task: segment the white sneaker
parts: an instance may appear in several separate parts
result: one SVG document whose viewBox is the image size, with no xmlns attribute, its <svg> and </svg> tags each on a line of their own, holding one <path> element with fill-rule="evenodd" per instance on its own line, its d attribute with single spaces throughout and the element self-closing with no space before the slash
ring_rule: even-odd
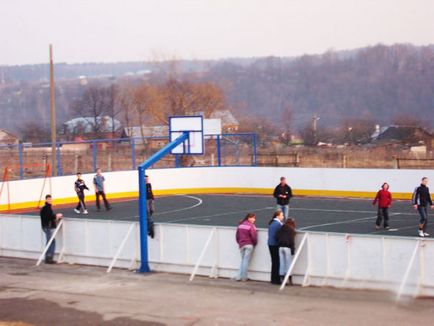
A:
<svg viewBox="0 0 434 326">
<path fill-rule="evenodd" d="M 424 232 L 424 236 L 427 237 L 431 234 Z"/>
<path fill-rule="evenodd" d="M 80 214 L 80 210 L 76 209 L 74 209 L 74 212 L 78 214 Z"/>
<path fill-rule="evenodd" d="M 84 210 L 82 214 L 86 214 L 84 215 L 88 214 L 88 211 L 87 210 Z"/>
<path fill-rule="evenodd" d="M 420 231 L 419 229 L 418 234 L 420 237 L 424 237 L 425 236 L 423 231 L 421 229 Z"/>
</svg>

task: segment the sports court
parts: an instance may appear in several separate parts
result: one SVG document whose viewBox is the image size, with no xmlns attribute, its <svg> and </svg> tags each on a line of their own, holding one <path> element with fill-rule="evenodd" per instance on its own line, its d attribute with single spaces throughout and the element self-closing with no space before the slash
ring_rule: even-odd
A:
<svg viewBox="0 0 434 326">
<path fill-rule="evenodd" d="M 372 206 L 372 200 L 362 199 L 304 197 L 294 197 L 291 202 L 290 209 L 290 216 L 296 218 L 297 228 L 301 230 L 348 233 L 405 236 L 417 236 L 418 214 L 412 207 L 409 201 L 395 201 L 390 211 L 390 230 L 376 230 L 374 225 L 377 216 L 376 207 Z M 275 209 L 275 200 L 272 196 L 256 195 L 233 195 L 196 194 L 192 195 L 156 196 L 156 212 L 153 217 L 156 223 L 171 223 L 228 226 L 235 226 L 249 212 L 254 212 L 257 216 L 256 226 L 265 228 Z M 80 215 L 73 212 L 74 205 L 59 207 L 57 211 L 63 213 L 65 217 L 79 217 L 95 219 L 120 220 L 136 221 L 139 219 L 137 199 L 114 202 L 112 211 L 101 210 L 97 213 L 94 202 L 88 202 L 89 215 Z M 33 211 L 29 214 L 39 214 Z M 431 228 L 427 226 L 429 234 Z"/>
</svg>

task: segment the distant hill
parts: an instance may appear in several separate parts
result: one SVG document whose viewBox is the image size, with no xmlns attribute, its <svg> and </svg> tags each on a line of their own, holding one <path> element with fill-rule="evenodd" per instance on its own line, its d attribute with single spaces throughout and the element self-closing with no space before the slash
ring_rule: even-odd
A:
<svg viewBox="0 0 434 326">
<path fill-rule="evenodd" d="M 434 126 L 434 46 L 414 46 L 405 43 L 391 46 L 379 45 L 347 51 L 330 51 L 320 55 L 307 55 L 291 58 L 272 57 L 260 58 L 239 58 L 210 61 L 181 60 L 177 67 L 183 77 L 215 82 L 222 87 L 235 115 L 240 118 L 244 116 L 265 118 L 278 125 L 282 120 L 283 113 L 288 107 L 292 109 L 291 122 L 294 129 L 300 129 L 310 122 L 314 113 L 320 117 L 318 128 L 339 126 L 349 120 L 360 119 L 369 120 L 382 125 L 391 123 L 398 117 L 425 121 L 429 125 Z M 48 84 L 48 64 L 0 67 L 0 109 L 5 118 L 0 121 L 0 127 L 15 131 L 27 120 L 48 122 Z M 70 117 L 68 110 L 71 102 L 81 94 L 77 81 L 79 76 L 100 77 L 115 84 L 120 76 L 138 76 L 150 73 L 155 80 L 160 80 L 165 69 L 169 69 L 171 63 L 134 62 L 114 63 L 55 64 L 55 69 L 58 86 L 58 120 Z"/>
</svg>

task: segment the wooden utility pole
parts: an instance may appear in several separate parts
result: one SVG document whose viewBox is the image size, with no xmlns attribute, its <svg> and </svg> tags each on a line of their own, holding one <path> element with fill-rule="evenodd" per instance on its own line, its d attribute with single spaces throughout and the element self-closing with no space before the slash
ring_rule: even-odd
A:
<svg viewBox="0 0 434 326">
<path fill-rule="evenodd" d="M 312 120 L 312 125 L 313 133 L 314 143 L 316 146 L 317 142 L 317 121 L 319 120 L 319 116 L 318 118 L 317 114 L 314 114 Z"/>
<path fill-rule="evenodd" d="M 55 91 L 54 76 L 53 53 L 53 48 L 51 44 L 49 45 L 50 73 L 50 110 L 51 116 L 50 120 L 51 130 L 51 142 L 52 146 L 51 155 L 51 167 L 53 176 L 57 176 L 57 166 L 56 143 L 56 121 L 55 98 Z"/>
</svg>

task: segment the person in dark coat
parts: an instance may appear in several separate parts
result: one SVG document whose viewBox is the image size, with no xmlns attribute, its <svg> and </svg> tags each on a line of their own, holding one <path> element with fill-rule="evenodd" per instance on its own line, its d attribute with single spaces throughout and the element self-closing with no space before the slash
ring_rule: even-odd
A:
<svg viewBox="0 0 434 326">
<path fill-rule="evenodd" d="M 88 212 L 86 208 L 84 189 L 89 190 L 85 183 L 81 178 L 81 172 L 77 172 L 77 179 L 74 184 L 74 188 L 78 197 L 79 201 L 75 209 L 73 210 L 78 214 L 82 213 L 84 214 L 88 214 Z"/>
<path fill-rule="evenodd" d="M 147 215 L 148 235 L 152 238 L 154 238 L 155 234 L 154 227 L 154 222 L 152 216 L 155 210 L 155 198 L 153 192 L 152 187 L 149 176 L 145 175 L 146 185 L 146 195 L 147 211 Z"/>
<path fill-rule="evenodd" d="M 412 198 L 412 202 L 413 206 L 418 212 L 420 216 L 418 234 L 421 237 L 426 237 L 430 235 L 426 231 L 428 219 L 428 206 L 431 206 L 432 210 L 434 208 L 432 200 L 428 186 L 428 177 L 423 177 L 421 183 L 421 185 L 414 190 Z"/>
<path fill-rule="evenodd" d="M 45 205 L 41 208 L 40 212 L 41 224 L 42 229 L 46 237 L 46 243 L 47 245 L 52 236 L 54 231 L 57 226 L 57 222 L 63 217 L 61 213 L 54 214 L 52 207 L 52 198 L 49 194 L 45 196 Z M 55 250 L 56 243 L 54 238 L 46 253 L 45 258 L 45 263 L 50 264 L 55 264 L 54 258 Z"/>
<path fill-rule="evenodd" d="M 291 265 L 292 257 L 295 252 L 295 237 L 296 233 L 295 228 L 295 220 L 292 218 L 288 218 L 285 223 L 277 232 L 276 237 L 279 247 L 279 261 L 280 267 L 279 272 L 282 282 L 284 278 Z M 292 277 L 290 276 L 289 280 L 289 284 L 292 284 Z"/>
<path fill-rule="evenodd" d="M 284 219 L 283 213 L 280 209 L 274 213 L 272 218 L 269 223 L 268 232 L 268 245 L 270 253 L 271 259 L 271 284 L 281 284 L 279 272 L 280 265 L 279 264 L 279 247 L 276 236 L 277 232 L 281 228 L 283 219 Z"/>
<path fill-rule="evenodd" d="M 286 179 L 285 177 L 281 177 L 280 179 L 280 183 L 275 187 L 273 194 L 274 198 L 276 198 L 277 204 L 277 210 L 281 210 L 284 214 L 284 218 L 287 219 L 289 215 L 289 204 L 290 200 L 293 196 L 291 187 L 286 183 Z"/>
</svg>

